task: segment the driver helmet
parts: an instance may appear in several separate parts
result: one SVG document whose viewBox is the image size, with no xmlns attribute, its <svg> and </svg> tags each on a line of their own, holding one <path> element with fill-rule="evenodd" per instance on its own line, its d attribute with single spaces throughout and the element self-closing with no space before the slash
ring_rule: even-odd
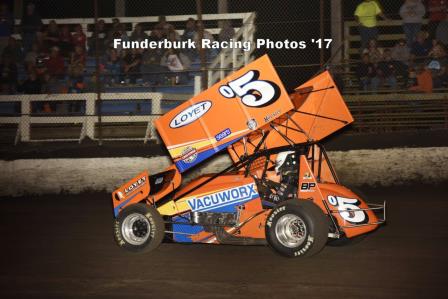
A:
<svg viewBox="0 0 448 299">
<path fill-rule="evenodd" d="M 293 151 L 285 151 L 278 153 L 278 154 L 276 158 L 275 165 L 275 170 L 278 175 L 279 173 L 281 168 L 285 162 L 288 155 L 296 153 Z"/>
</svg>

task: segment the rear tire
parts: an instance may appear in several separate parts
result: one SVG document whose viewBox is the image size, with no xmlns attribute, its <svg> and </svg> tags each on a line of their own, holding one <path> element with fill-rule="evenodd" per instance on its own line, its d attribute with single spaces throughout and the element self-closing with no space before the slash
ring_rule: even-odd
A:
<svg viewBox="0 0 448 299">
<path fill-rule="evenodd" d="M 163 220 L 159 212 L 154 208 L 143 203 L 139 203 L 128 206 L 120 212 L 114 223 L 114 234 L 115 240 L 120 247 L 133 252 L 148 252 L 153 250 L 161 244 L 165 233 L 165 229 Z"/>
<path fill-rule="evenodd" d="M 271 248 L 283 256 L 292 257 L 312 256 L 321 251 L 327 242 L 329 229 L 327 219 L 321 209 L 312 202 L 307 200 L 291 200 L 280 205 L 274 208 L 268 217 L 266 223 L 266 239 Z"/>
</svg>

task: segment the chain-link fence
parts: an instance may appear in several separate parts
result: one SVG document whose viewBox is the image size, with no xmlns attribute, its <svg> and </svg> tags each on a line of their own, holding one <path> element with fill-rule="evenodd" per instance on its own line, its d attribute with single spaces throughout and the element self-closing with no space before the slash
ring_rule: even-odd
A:
<svg viewBox="0 0 448 299">
<path fill-rule="evenodd" d="M 359 23 L 365 22 L 362 13 L 372 8 L 358 9 L 359 4 L 377 5 L 384 15 L 378 13 L 375 27 L 379 50 L 367 52 L 369 58 L 380 55 L 382 60 L 387 48 L 393 49 L 402 37 L 407 45 L 404 26 L 399 13 L 403 1 L 310 1 L 306 3 L 290 0 L 283 1 L 253 0 L 182 1 L 168 0 L 161 1 L 123 0 L 25 1 L 6 1 L 0 10 L 3 19 L 0 32 L 1 69 L 0 130 L 2 142 L 58 140 L 142 140 L 146 141 L 155 140 L 156 133 L 151 121 L 190 97 L 199 90 L 201 79 L 203 88 L 267 52 L 289 92 L 325 67 L 332 72 L 339 88 L 349 94 L 397 89 L 405 90 L 411 85 L 418 85 L 419 76 L 424 72 L 418 70 L 419 65 L 407 62 L 396 66 L 395 80 L 376 73 L 363 77 L 361 57 L 366 47 L 360 46 L 364 38 Z M 165 45 L 154 49 L 134 50 L 125 49 L 122 44 L 114 44 L 115 39 L 134 42 L 167 40 L 172 41 L 196 40 L 201 37 L 217 41 L 229 40 L 252 41 L 251 50 L 197 49 L 171 49 Z M 436 36 L 437 28 L 443 21 L 429 23 L 427 13 L 423 18 L 421 30 L 433 30 L 426 37 Z M 306 48 L 287 48 L 291 41 L 305 42 Z M 445 88 L 443 73 L 440 82 L 430 88 Z M 258 40 L 264 40 L 267 44 L 254 47 Z M 324 40 L 332 38 L 333 42 L 327 47 Z M 429 52 L 422 59 L 422 64 L 430 56 Z M 380 69 L 377 60 L 372 68 Z M 355 10 L 359 16 L 355 21 Z"/>
</svg>

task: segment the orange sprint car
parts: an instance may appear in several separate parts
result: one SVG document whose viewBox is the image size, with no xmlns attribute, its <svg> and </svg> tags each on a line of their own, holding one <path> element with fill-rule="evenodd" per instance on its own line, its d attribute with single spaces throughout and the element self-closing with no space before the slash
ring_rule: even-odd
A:
<svg viewBox="0 0 448 299">
<path fill-rule="evenodd" d="M 277 252 L 288 257 L 310 256 L 319 252 L 327 244 L 334 242 L 344 243 L 374 230 L 385 221 L 385 205 L 368 204 L 351 190 L 341 185 L 324 148 L 319 142 L 326 137 L 353 122 L 352 116 L 328 72 L 323 72 L 297 88 L 291 95 L 286 92 L 268 56 L 263 56 L 167 113 L 154 123 L 173 161 L 172 165 L 160 173 L 151 175 L 145 170 L 112 193 L 114 212 L 114 233 L 117 244 L 127 250 L 138 252 L 154 250 L 164 239 L 182 243 L 200 243 L 246 245 L 268 245 Z M 202 175 L 182 186 L 182 174 L 225 149 L 233 162 L 227 169 L 218 173 Z"/>
</svg>

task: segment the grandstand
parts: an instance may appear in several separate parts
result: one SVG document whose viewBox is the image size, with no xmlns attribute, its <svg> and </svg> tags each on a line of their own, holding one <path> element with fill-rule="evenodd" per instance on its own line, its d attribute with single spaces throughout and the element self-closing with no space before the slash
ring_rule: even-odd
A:
<svg viewBox="0 0 448 299">
<path fill-rule="evenodd" d="M 106 75 L 100 77 L 103 84 L 98 96 L 96 88 L 77 91 L 71 93 L 30 95 L 26 94 L 0 95 L 0 133 L 3 143 L 41 141 L 81 141 L 85 139 L 141 140 L 145 142 L 156 140 L 157 136 L 151 121 L 201 90 L 201 77 L 206 69 L 208 87 L 223 78 L 230 72 L 252 61 L 256 57 L 253 51 L 242 51 L 242 49 L 223 49 L 214 57 L 208 57 L 203 66 L 197 55 L 187 69 L 178 73 L 186 74 L 181 83 L 173 83 L 171 72 L 158 72 L 164 78 L 160 84 L 149 84 L 139 77 L 132 83 L 125 81 L 106 84 Z M 328 62 L 327 66 L 340 80 L 345 98 L 356 119 L 353 133 L 394 131 L 422 129 L 446 129 L 448 125 L 448 103 L 446 87 L 437 88 L 431 93 L 426 94 L 410 92 L 404 78 L 398 75 L 398 89 L 392 89 L 386 85 L 375 90 L 362 91 L 355 69 L 360 57 L 359 53 L 360 39 L 356 21 L 348 20 L 343 22 L 342 39 L 343 47 L 341 60 Z M 210 32 L 216 40 L 221 29 L 219 21 L 230 21 L 234 28 L 233 40 L 254 42 L 257 27 L 256 12 L 241 13 L 207 14 L 202 15 L 204 30 Z M 377 23 L 381 33 L 378 39 L 384 47 L 392 47 L 396 41 L 404 37 L 401 26 L 402 22 L 398 20 L 388 20 Z M 132 35 L 132 30 L 139 24 L 143 26 L 145 34 L 150 35 L 159 21 L 159 16 L 145 16 L 143 17 L 123 17 L 118 20 L 124 27 L 128 36 Z M 91 18 L 55 19 L 59 26 L 67 25 L 73 29 L 75 25 L 80 24 L 87 37 L 92 38 L 95 28 L 95 20 Z M 190 18 L 196 19 L 197 15 L 168 15 L 165 20 L 173 25 L 177 34 L 183 35 L 185 24 Z M 84 77 L 86 81 L 92 80 L 97 68 L 97 60 L 89 51 L 85 63 Z M 22 64 L 18 64 L 18 81 L 26 80 L 26 70 Z M 70 80 L 70 75 L 66 74 L 58 79 L 59 83 L 64 84 Z M 106 24 L 112 24 L 116 18 L 102 18 Z M 42 23 L 46 26 L 53 20 L 43 18 Z M 16 31 L 20 26 L 20 19 L 15 21 Z M 20 40 L 19 33 L 12 36 Z M 100 137 L 100 125 L 103 130 Z"/>
</svg>

